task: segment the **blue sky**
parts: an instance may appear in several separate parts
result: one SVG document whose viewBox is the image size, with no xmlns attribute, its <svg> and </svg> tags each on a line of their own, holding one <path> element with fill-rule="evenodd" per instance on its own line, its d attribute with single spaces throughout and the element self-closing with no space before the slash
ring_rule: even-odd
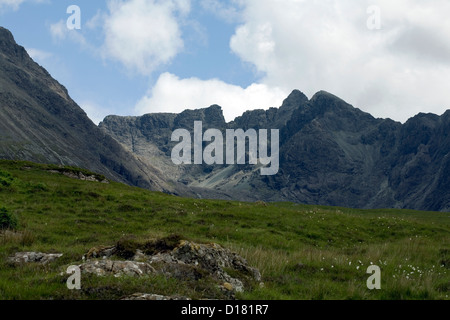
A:
<svg viewBox="0 0 450 320">
<path fill-rule="evenodd" d="M 450 24 L 447 18 L 450 13 L 450 2 L 443 0 L 399 0 L 394 2 L 386 0 L 326 0 L 322 1 L 294 0 L 126 0 L 0 0 L 0 25 L 12 31 L 17 42 L 26 48 L 30 55 L 68 89 L 71 96 L 87 113 L 96 124 L 109 114 L 136 115 L 153 112 L 179 112 L 185 109 L 203 108 L 213 104 L 221 104 L 228 122 L 248 109 L 278 107 L 293 89 L 299 89 L 310 97 L 319 90 L 325 90 L 337 95 L 353 105 L 378 117 L 389 117 L 401 122 L 420 112 L 442 113 L 450 107 L 447 87 L 450 82 Z M 67 29 L 67 7 L 77 4 L 81 13 L 81 30 Z"/>
</svg>

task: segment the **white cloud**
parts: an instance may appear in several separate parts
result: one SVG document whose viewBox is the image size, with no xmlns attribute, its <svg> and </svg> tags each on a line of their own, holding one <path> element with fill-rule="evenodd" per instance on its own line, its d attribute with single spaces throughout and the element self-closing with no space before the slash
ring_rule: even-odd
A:
<svg viewBox="0 0 450 320">
<path fill-rule="evenodd" d="M 105 38 L 103 49 L 104 57 L 118 61 L 131 71 L 145 75 L 149 75 L 158 67 L 168 63 L 183 49 L 184 45 L 178 19 L 190 13 L 190 0 L 132 0 L 128 1 L 116 0 L 108 1 L 109 14 L 106 18 L 104 26 Z"/>
<path fill-rule="evenodd" d="M 94 52 L 98 51 L 88 43 L 82 32 L 78 30 L 71 30 L 67 27 L 67 23 L 65 20 L 61 20 L 58 22 L 50 25 L 50 33 L 54 41 L 59 42 L 57 41 L 62 41 L 68 39 L 78 44 L 83 48 L 88 48 Z"/>
<path fill-rule="evenodd" d="M 0 9 L 7 8 L 9 7 L 10 8 L 14 10 L 18 10 L 22 2 L 24 2 L 24 0 L 0 0 Z"/>
<path fill-rule="evenodd" d="M 29 55 L 33 60 L 38 62 L 41 63 L 50 59 L 53 57 L 53 54 L 49 52 L 33 48 L 27 48 L 26 50 Z"/>
<path fill-rule="evenodd" d="M 440 114 L 450 107 L 446 86 L 450 81 L 450 22 L 447 17 L 450 12 L 450 2 L 443 0 L 422 1 L 418 0 L 379 1 L 341 0 L 315 1 L 293 0 L 244 0 L 243 22 L 237 29 L 230 42 L 231 49 L 243 60 L 254 64 L 259 71 L 265 74 L 261 82 L 270 88 L 275 86 L 287 89 L 298 88 L 310 96 L 320 90 L 330 91 L 358 107 L 381 117 L 389 117 L 402 121 L 422 111 L 433 112 Z M 367 8 L 374 4 L 381 8 L 382 29 L 370 31 L 367 27 Z"/>
<path fill-rule="evenodd" d="M 159 78 L 157 82 L 147 95 L 137 103 L 135 110 L 138 114 L 167 112 L 170 113 L 178 113 L 188 109 L 195 109 L 208 107 L 214 104 L 222 106 L 226 120 L 230 121 L 247 110 L 256 109 L 266 109 L 270 107 L 279 107 L 288 93 L 276 87 L 270 88 L 263 84 L 253 84 L 245 89 L 238 86 L 228 84 L 222 81 L 215 79 L 203 81 L 197 78 L 181 79 L 174 75 L 169 73 L 164 73 Z"/>
<path fill-rule="evenodd" d="M 215 104 L 222 105 L 228 122 L 247 109 L 277 107 L 292 89 L 300 89 L 310 97 L 319 90 L 327 90 L 354 105 L 379 117 L 388 117 L 402 121 L 420 112 L 432 112 L 440 114 L 450 107 L 450 99 L 447 95 L 447 85 L 450 81 L 450 23 L 446 16 L 450 11 L 450 2 L 446 0 L 395 0 L 330 0 L 318 1 L 296 0 L 234 0 L 227 2 L 215 0 L 200 0 L 202 9 L 230 23 L 241 21 L 230 41 L 230 49 L 244 61 L 251 63 L 262 77 L 258 82 L 245 88 L 226 83 L 217 79 L 203 80 L 195 78 L 181 79 L 170 73 L 162 74 L 152 89 L 140 100 L 135 109 L 137 113 L 156 112 L 179 112 L 187 108 L 200 108 Z M 191 0 L 108 0 L 108 12 L 99 12 L 85 25 L 88 30 L 102 28 L 105 38 L 101 48 L 91 49 L 95 54 L 122 64 L 128 71 L 148 76 L 173 60 L 184 48 L 184 42 L 193 40 L 183 36 L 182 29 L 190 22 Z M 53 38 L 58 41 L 68 38 L 88 47 L 82 32 L 69 32 L 62 20 L 50 27 Z M 368 30 L 367 25 L 368 9 L 372 4 L 381 8 L 381 30 Z"/>
<path fill-rule="evenodd" d="M 54 40 L 63 40 L 67 37 L 68 31 L 66 24 L 63 20 L 61 20 L 58 22 L 50 25 L 50 32 Z"/>
<path fill-rule="evenodd" d="M 20 5 L 25 2 L 44 3 L 48 3 L 48 0 L 0 0 L 0 11 L 3 10 L 10 8 L 11 9 L 15 11 L 19 9 Z"/>
<path fill-rule="evenodd" d="M 85 101 L 80 101 L 79 105 L 87 114 L 90 119 L 97 125 L 108 115 L 110 114 L 107 109 L 103 107 L 92 101 Z"/>
<path fill-rule="evenodd" d="M 203 9 L 215 15 L 221 19 L 227 22 L 232 23 L 241 20 L 241 10 L 242 0 L 232 0 L 228 1 L 218 0 L 200 0 L 200 4 Z"/>
</svg>

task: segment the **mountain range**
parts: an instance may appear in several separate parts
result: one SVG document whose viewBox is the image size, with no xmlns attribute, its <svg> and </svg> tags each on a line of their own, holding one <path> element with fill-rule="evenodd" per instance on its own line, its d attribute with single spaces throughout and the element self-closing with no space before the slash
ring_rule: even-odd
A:
<svg viewBox="0 0 450 320">
<path fill-rule="evenodd" d="M 179 114 L 164 113 L 143 115 L 138 117 L 108 116 L 97 127 L 70 97 L 66 89 L 30 58 L 25 49 L 17 44 L 9 31 L 0 27 L 0 158 L 25 160 L 81 167 L 101 173 L 113 180 L 148 189 L 187 197 L 214 198 L 249 201 L 290 201 L 310 204 L 366 208 L 405 208 L 436 211 L 450 211 L 450 110 L 440 116 L 432 114 L 419 114 L 403 124 L 389 119 L 377 119 L 331 94 L 324 91 L 318 92 L 310 99 L 298 90 L 293 91 L 279 108 L 248 111 L 231 122 L 226 123 L 220 106 L 214 105 L 206 109 L 187 110 Z M 170 152 L 176 143 L 171 141 L 171 133 L 177 129 L 186 129 L 192 132 L 195 121 L 202 121 L 204 129 L 280 129 L 280 170 L 275 176 L 261 176 L 257 167 L 249 165 L 173 165 Z"/>
</svg>

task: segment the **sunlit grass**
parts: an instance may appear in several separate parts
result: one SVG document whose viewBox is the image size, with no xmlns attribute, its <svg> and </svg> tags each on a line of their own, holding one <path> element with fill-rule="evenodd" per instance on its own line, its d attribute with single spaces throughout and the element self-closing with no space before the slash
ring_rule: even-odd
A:
<svg viewBox="0 0 450 320">
<path fill-rule="evenodd" d="M 450 287 L 449 260 L 450 250 L 449 213 L 421 212 L 409 210 L 363 210 L 284 203 L 267 204 L 209 200 L 185 199 L 114 183 L 107 184 L 75 180 L 58 173 L 48 172 L 55 167 L 21 162 L 0 161 L 0 170 L 7 181 L 0 186 L 0 205 L 16 216 L 18 221 L 17 230 L 4 232 L 0 236 L 0 299 L 117 299 L 136 292 L 189 296 L 193 298 L 217 297 L 207 283 L 182 283 L 163 277 L 155 277 L 144 279 L 107 278 L 88 277 L 83 280 L 83 290 L 79 292 L 68 291 L 65 284 L 67 266 L 81 263 L 81 258 L 90 248 L 100 245 L 113 245 L 124 236 L 133 235 L 140 239 L 160 238 L 172 234 L 178 234 L 193 241 L 218 243 L 240 254 L 261 271 L 264 285 L 254 284 L 253 289 L 237 296 L 242 299 L 448 299 Z M 35 251 L 64 254 L 61 259 L 45 267 L 34 265 L 18 267 L 6 263 L 7 257 L 19 251 Z M 366 281 L 369 276 L 366 271 L 371 264 L 380 266 L 382 273 L 382 290 L 367 290 Z"/>
</svg>

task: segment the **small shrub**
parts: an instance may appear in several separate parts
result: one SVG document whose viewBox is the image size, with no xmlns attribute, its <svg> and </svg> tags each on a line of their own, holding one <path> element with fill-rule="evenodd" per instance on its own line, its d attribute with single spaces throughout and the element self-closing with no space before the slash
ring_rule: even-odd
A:
<svg viewBox="0 0 450 320">
<path fill-rule="evenodd" d="M 49 190 L 46 184 L 44 183 L 36 183 L 28 182 L 24 185 L 27 189 L 26 193 L 27 192 L 29 194 L 38 193 L 42 192 L 47 191 Z"/>
<path fill-rule="evenodd" d="M 132 236 L 126 236 L 119 240 L 117 244 L 116 245 L 116 255 L 124 259 L 128 259 L 132 258 L 135 254 L 137 249 L 138 249 L 139 245 L 136 239 L 136 237 Z"/>
<path fill-rule="evenodd" d="M 10 214 L 6 208 L 2 207 L 1 209 L 0 207 L 0 229 L 16 229 L 17 225 L 17 219 L 14 215 Z"/>
<path fill-rule="evenodd" d="M 0 191 L 2 187 L 7 188 L 9 188 L 12 184 L 14 180 L 14 179 L 10 173 L 2 170 L 0 170 Z"/>
<path fill-rule="evenodd" d="M 144 253 L 148 255 L 153 255 L 158 253 L 171 251 L 177 247 L 182 239 L 181 235 L 174 234 L 167 237 L 159 239 L 154 241 L 150 241 L 144 244 Z"/>
<path fill-rule="evenodd" d="M 26 230 L 22 232 L 12 232 L 14 231 L 5 230 L 0 233 L 0 243 L 1 245 L 10 244 L 19 245 L 23 247 L 31 246 L 35 241 L 35 238 L 32 232 Z"/>
</svg>

